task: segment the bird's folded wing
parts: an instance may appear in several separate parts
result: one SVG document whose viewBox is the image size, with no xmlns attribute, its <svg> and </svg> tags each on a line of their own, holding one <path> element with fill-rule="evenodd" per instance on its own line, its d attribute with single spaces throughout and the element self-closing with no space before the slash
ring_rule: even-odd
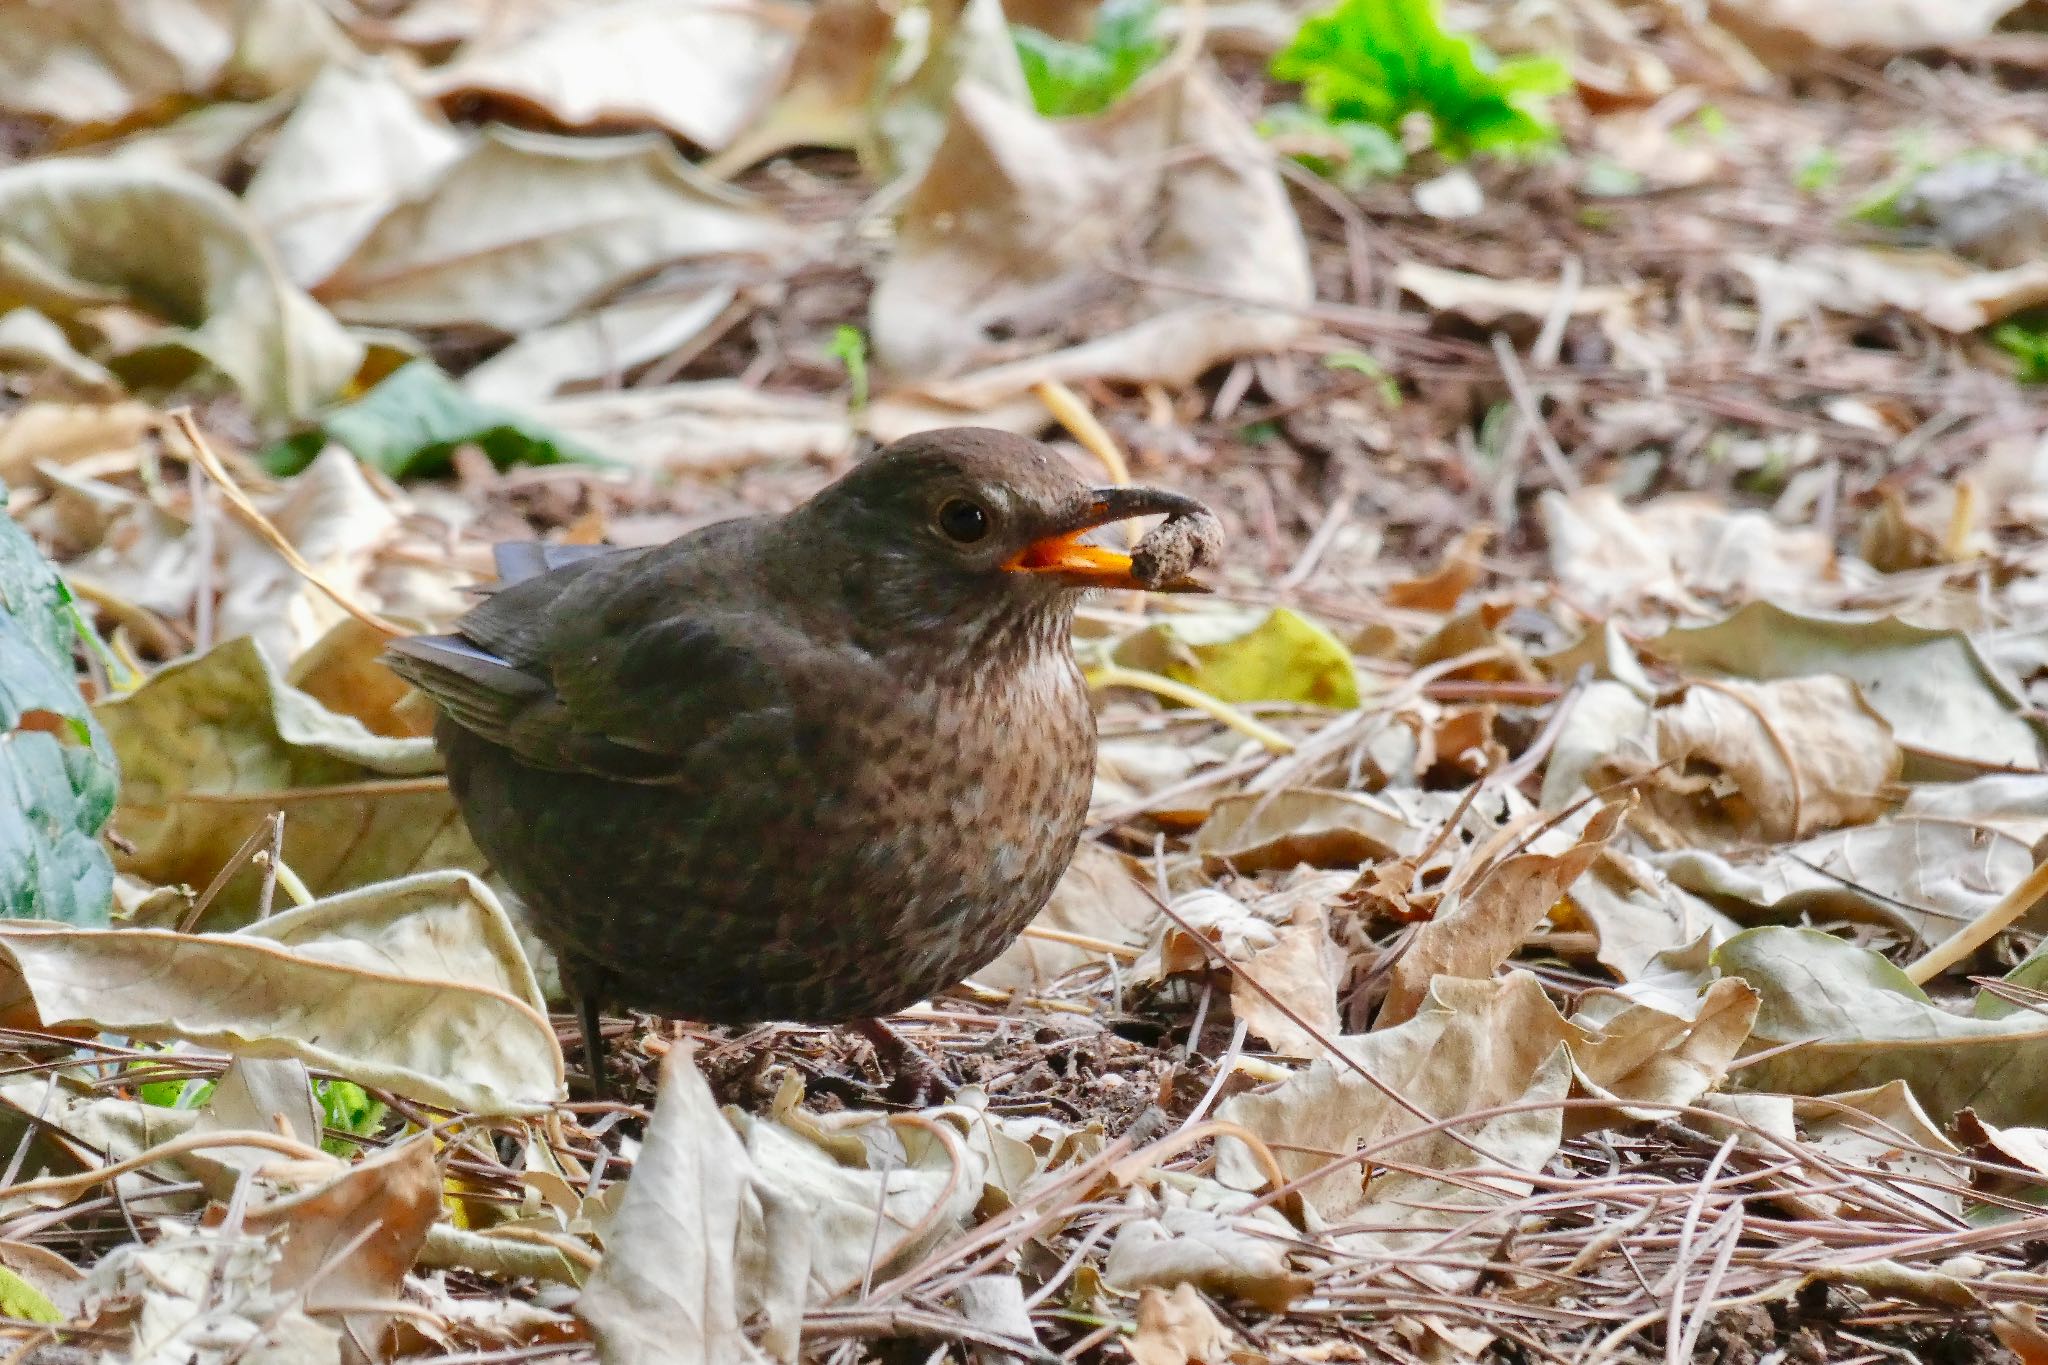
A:
<svg viewBox="0 0 2048 1365">
<path fill-rule="evenodd" d="M 572 630 L 532 662 L 516 665 L 459 634 L 412 637 L 391 642 L 388 664 L 432 699 L 452 721 L 543 769 L 586 772 L 618 780 L 657 783 L 701 776 L 705 765 L 726 762 L 734 754 L 787 753 L 797 742 L 798 719 L 792 684 L 818 680 L 861 665 L 811 643 L 787 628 L 728 613 L 673 614 L 625 631 L 590 637 Z"/>
</svg>

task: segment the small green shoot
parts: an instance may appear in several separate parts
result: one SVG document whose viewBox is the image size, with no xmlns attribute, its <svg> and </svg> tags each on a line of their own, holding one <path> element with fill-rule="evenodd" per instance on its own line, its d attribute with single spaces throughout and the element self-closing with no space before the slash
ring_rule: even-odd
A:
<svg viewBox="0 0 2048 1365">
<path fill-rule="evenodd" d="M 1391 410 L 1401 408 L 1403 399 L 1398 382 L 1374 357 L 1361 351 L 1347 350 L 1330 354 L 1322 361 L 1325 367 L 1332 370 L 1356 372 L 1372 380 L 1384 406 Z"/>
<path fill-rule="evenodd" d="M 1090 116 L 1105 111 L 1166 53 L 1167 44 L 1157 33 L 1158 0 L 1104 0 L 1093 31 L 1085 43 L 1068 42 L 1025 25 L 1011 25 L 1011 36 L 1037 112 L 1050 117 Z"/>
<path fill-rule="evenodd" d="M 1681 143 L 1697 140 L 1716 142 L 1725 140 L 1728 134 L 1729 126 L 1726 114 L 1717 105 L 1706 104 L 1672 130 L 1673 139 Z"/>
<path fill-rule="evenodd" d="M 1279 440 L 1282 434 L 1278 423 L 1270 420 L 1249 423 L 1240 428 L 1239 438 L 1248 445 L 1261 445 Z"/>
<path fill-rule="evenodd" d="M 1547 100 L 1569 88 L 1570 78 L 1562 62 L 1543 57 L 1501 60 L 1468 34 L 1447 32 L 1440 21 L 1436 0 L 1343 0 L 1304 21 L 1290 45 L 1274 57 L 1270 70 L 1275 79 L 1300 83 L 1307 110 L 1332 124 L 1367 124 L 1398 140 L 1404 121 L 1416 114 L 1427 116 L 1433 145 L 1445 158 L 1460 159 L 1479 153 L 1507 156 L 1530 155 L 1553 147 L 1560 137 Z"/>
<path fill-rule="evenodd" d="M 860 329 L 849 324 L 840 324 L 828 348 L 830 354 L 839 359 L 847 373 L 850 391 L 849 407 L 856 414 L 864 411 L 868 404 L 870 395 L 866 337 Z"/>
<path fill-rule="evenodd" d="M 1821 195 L 1834 188 L 1842 175 L 1842 166 L 1839 156 L 1832 148 L 1821 147 L 1813 150 L 1800 163 L 1795 176 L 1795 185 L 1803 193 L 1810 195 Z"/>
<path fill-rule="evenodd" d="M 313 1086 L 315 1097 L 321 1108 L 323 1128 L 355 1137 L 373 1136 L 388 1110 L 383 1101 L 373 1098 L 358 1084 L 339 1079 L 316 1081 Z M 340 1136 L 323 1136 L 320 1147 L 331 1155 L 345 1159 L 352 1157 L 360 1151 L 362 1145 Z"/>
<path fill-rule="evenodd" d="M 2017 377 L 2023 382 L 2031 384 L 2048 383 L 2048 325 L 2034 325 L 2024 322 L 2008 321 L 1995 328 L 1990 335 L 1991 341 L 2016 359 Z"/>
</svg>

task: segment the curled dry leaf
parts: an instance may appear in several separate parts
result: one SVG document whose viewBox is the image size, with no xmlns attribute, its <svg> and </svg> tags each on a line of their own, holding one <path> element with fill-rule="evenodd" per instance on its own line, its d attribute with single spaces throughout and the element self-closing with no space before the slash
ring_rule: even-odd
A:
<svg viewBox="0 0 2048 1365">
<path fill-rule="evenodd" d="M 146 308 L 162 323 L 139 341 L 111 337 L 94 356 L 129 383 L 147 385 L 178 384 L 203 365 L 228 377 L 263 421 L 273 425 L 308 414 L 346 387 L 363 359 L 364 348 L 288 279 L 238 203 L 219 186 L 189 173 L 123 161 L 50 158 L 0 170 L 0 313 L 27 304 L 66 326 L 90 328 L 85 315 L 112 302 Z"/>
<path fill-rule="evenodd" d="M 1883 249 L 1860 247 L 1811 247 L 1786 260 L 1740 255 L 1730 263 L 1750 278 L 1759 296 L 1768 295 L 1779 312 L 1822 309 L 1853 316 L 1876 316 L 1892 310 L 1908 313 L 1950 333 L 1968 334 L 2048 301 L 2048 262 L 2030 261 L 2003 270 L 1985 270 L 1944 251 Z"/>
<path fill-rule="evenodd" d="M 323 64 L 351 53 L 328 10 L 316 0 L 67 0 L 63 5 L 28 5 L 9 12 L 7 45 L 0 53 L 0 109 L 72 127 L 117 124 L 148 110 L 179 107 L 185 97 L 204 95 L 230 83 L 243 95 L 293 89 L 310 80 Z"/>
<path fill-rule="evenodd" d="M 1183 1282 L 1170 1293 L 1149 1285 L 1141 1291 L 1137 1314 L 1137 1330 L 1126 1345 L 1134 1365 L 1233 1365 L 1238 1358 L 1232 1351 L 1230 1334 L 1191 1285 Z"/>
<path fill-rule="evenodd" d="M 2043 726 L 1974 641 L 1962 631 L 1928 628 L 1887 615 L 1794 611 L 1772 603 L 1757 601 L 1716 624 L 1670 631 L 1647 647 L 1652 654 L 1689 668 L 1742 678 L 1771 679 L 1833 674 L 1854 680 L 1871 707 L 1884 717 L 1908 753 L 1907 777 L 1925 782 L 1971 775 L 1971 768 L 2041 767 L 2044 763 Z"/>
<path fill-rule="evenodd" d="M 393 1316 L 370 1305 L 399 1302 L 405 1279 L 441 1210 L 442 1179 L 431 1139 L 423 1133 L 354 1164 L 326 1184 L 247 1208 L 242 1225 L 248 1233 L 272 1236 L 278 1245 L 278 1260 L 269 1277 L 273 1289 L 302 1293 L 304 1310 L 319 1320 L 333 1319 L 353 1348 L 353 1358 L 365 1362 L 389 1358 L 384 1339 Z"/>
<path fill-rule="evenodd" d="M 558 321 L 653 268 L 684 260 L 733 259 L 760 264 L 783 261 L 800 242 L 799 234 L 766 207 L 709 179 L 683 161 L 666 141 L 657 137 L 589 138 L 559 137 L 494 128 L 443 173 L 431 190 L 389 213 L 316 292 L 350 322 L 399 327 L 480 326 L 515 335 Z"/>
<path fill-rule="evenodd" d="M 1792 55 L 1816 47 L 1828 50 L 1892 54 L 1939 47 L 1987 35 L 2004 16 L 2020 6 L 2021 0 L 1886 0 L 1882 3 L 1843 6 L 1830 0 L 1715 0 L 1712 8 L 1717 19 L 1748 38 L 1760 55 Z"/>
<path fill-rule="evenodd" d="M 1426 1242 L 1527 1191 L 1510 1172 L 1539 1170 L 1561 1141 L 1561 1112 L 1541 1107 L 1473 1122 L 1456 1137 L 1439 1130 L 1402 1140 L 1401 1135 L 1432 1120 L 1517 1102 L 1562 1100 L 1570 1086 L 1569 1028 L 1530 974 L 1519 972 L 1488 982 L 1440 978 L 1416 1017 L 1393 1028 L 1340 1040 L 1349 1064 L 1323 1058 L 1275 1087 L 1232 1097 L 1219 1107 L 1217 1117 L 1235 1122 L 1272 1145 L 1284 1178 L 1298 1180 L 1327 1165 L 1332 1155 L 1367 1149 L 1410 1170 L 1376 1170 L 1368 1157 L 1305 1185 L 1303 1195 L 1319 1224 L 1370 1222 L 1376 1231 L 1339 1234 L 1338 1244 L 1365 1257 L 1389 1257 Z M 1260 1189 L 1265 1172 L 1241 1142 L 1224 1135 L 1217 1142 L 1217 1177 L 1237 1189 Z M 1501 1234 L 1479 1220 L 1472 1235 L 1489 1242 Z"/>
<path fill-rule="evenodd" d="M 126 1342 L 121 1358 L 139 1365 L 223 1365 L 232 1358 L 253 1365 L 309 1365 L 340 1360 L 340 1333 L 305 1313 L 299 1291 L 272 1284 L 275 1249 L 264 1236 L 218 1228 L 202 1229 L 166 1220 L 150 1243 L 132 1242 L 116 1247 L 93 1267 L 81 1297 L 89 1327 Z"/>
<path fill-rule="evenodd" d="M 877 280 L 870 325 L 878 359 L 928 396 L 969 410 L 991 406 L 1042 381 L 1090 378 L 1186 383 L 1220 359 L 1285 344 L 1302 326 L 1291 310 L 1310 301 L 1305 246 L 1268 151 L 1230 108 L 1207 70 L 1197 65 L 1157 72 L 1104 115 L 1055 123 L 977 85 L 957 89 L 947 132 L 930 167 L 906 201 L 898 249 Z M 1143 269 L 1231 299 L 1224 303 L 1162 285 L 1135 285 L 1104 270 L 1102 260 L 1141 225 L 1148 225 Z M 1080 345 L 1069 345 L 1083 304 L 1091 313 Z"/>
<path fill-rule="evenodd" d="M 315 286 L 338 268 L 388 212 L 432 186 L 443 171 L 464 152 L 465 139 L 434 113 L 425 110 L 388 60 L 329 65 L 311 85 L 275 136 L 243 195 L 244 206 L 268 236 L 288 277 L 303 287 Z"/>
<path fill-rule="evenodd" d="M 1846 678 L 1823 676 L 1766 683 L 1694 683 L 1677 703 L 1656 710 L 1647 744 L 1625 744 L 1587 773 L 1595 788 L 1635 780 L 1645 800 L 1635 822 L 1663 847 L 1715 847 L 1799 839 L 1824 830 L 1870 821 L 1886 809 L 1903 760 L 1889 727 Z"/>
<path fill-rule="evenodd" d="M 707 164 L 707 171 L 723 178 L 781 151 L 806 146 L 860 150 L 865 164 L 877 163 L 873 122 L 875 96 L 888 71 L 898 17 L 874 0 L 822 0 L 811 9 L 780 88 L 769 108 Z M 933 6 L 934 21 L 942 19 L 947 7 Z"/>
<path fill-rule="evenodd" d="M 1710 983 L 1689 1016 L 1674 1014 L 1612 991 L 1589 991 L 1569 1022 L 1585 1034 L 1571 1044 L 1576 1080 L 1591 1093 L 1612 1096 L 1621 1102 L 1617 1111 L 1626 1121 L 1661 1122 L 1668 1112 L 1653 1108 L 1629 1108 L 1630 1103 L 1658 1105 L 1690 1104 L 1720 1086 L 1751 1033 L 1759 1006 L 1759 994 L 1742 981 L 1726 978 Z M 1567 1122 L 1575 1131 L 1608 1118 L 1575 1114 Z"/>
<path fill-rule="evenodd" d="M 41 926 L 0 926 L 0 1008 L 31 1008 L 44 1027 L 77 1022 L 151 1041 L 181 1039 L 253 1057 L 289 1057 L 453 1110 L 492 1114 L 532 1111 L 562 1096 L 562 1062 L 535 980 L 510 922 L 489 890 L 467 873 L 427 873 L 337 896 L 272 918 L 234 935 L 192 935 L 152 929 L 70 930 Z"/>
<path fill-rule="evenodd" d="M 1193 849 L 1211 873 L 1230 868 L 1243 872 L 1290 868 L 1303 863 L 1324 867 L 1356 867 L 1367 862 L 1420 853 L 1432 831 L 1389 800 L 1360 793 L 1312 788 L 1296 788 L 1236 795 L 1217 802 L 1194 840 Z"/>
<path fill-rule="evenodd" d="M 1335 1039 L 1341 1030 L 1337 994 L 1346 964 L 1330 937 L 1327 911 L 1305 901 L 1297 905 L 1293 918 L 1278 930 L 1275 942 L 1251 952 L 1233 967 L 1230 994 L 1233 1015 L 1246 1024 L 1249 1033 L 1268 1042 L 1275 1052 L 1291 1057 L 1312 1058 L 1324 1054 L 1324 1040 Z"/>
<path fill-rule="evenodd" d="M 707 381 L 619 391 L 594 391 L 530 405 L 534 416 L 554 430 L 617 461 L 643 470 L 714 473 L 774 462 L 839 462 L 853 451 L 854 433 L 843 404 L 809 394 L 763 391 L 735 381 Z"/>
<path fill-rule="evenodd" d="M 1670 495 L 1630 509 L 1608 487 L 1590 486 L 1570 494 L 1546 491 L 1538 502 L 1554 576 L 1581 606 L 1593 610 L 1635 610 L 1655 603 L 1706 615 L 1700 597 L 1743 599 L 1795 595 L 1828 585 L 1834 576 L 1832 547 L 1825 536 L 1810 528 L 1786 528 L 1761 511 L 1731 510 L 1720 500 L 1689 494 Z"/>
<path fill-rule="evenodd" d="M 1439 312 L 1454 313 L 1481 327 L 1494 328 L 1514 320 L 1533 330 L 1561 307 L 1571 316 L 1594 316 L 1623 313 L 1640 297 L 1640 289 L 1616 286 L 1584 286 L 1568 290 L 1564 284 L 1530 280 L 1504 280 L 1431 266 L 1417 261 L 1404 261 L 1394 269 L 1393 282 Z"/>
<path fill-rule="evenodd" d="M 729 281 L 677 295 L 666 292 L 640 295 L 528 333 L 462 377 L 462 388 L 482 403 L 524 408 L 553 396 L 566 387 L 600 379 L 618 380 L 624 374 L 690 343 L 716 324 L 737 299 L 737 289 Z"/>
<path fill-rule="evenodd" d="M 781 15 L 766 6 L 736 7 L 668 0 L 601 0 L 540 11 L 537 22 L 467 43 L 453 60 L 433 72 L 427 84 L 434 94 L 453 105 L 481 98 L 508 103 L 569 128 L 653 126 L 713 152 L 725 146 L 766 100 L 783 69 L 794 40 Z"/>
<path fill-rule="evenodd" d="M 428 777 L 440 766 L 429 739 L 377 736 L 351 717 L 335 714 L 284 682 L 254 642 L 244 636 L 195 659 L 168 665 L 132 694 L 102 703 L 97 709 L 126 777 L 114 819 L 131 848 L 119 856 L 118 869 L 159 885 L 207 886 L 271 809 L 286 809 L 284 860 L 316 894 L 362 886 L 426 869 L 485 867 L 446 789 L 319 795 L 318 788 Z M 246 923 L 257 903 L 262 877 L 253 869 L 238 874 L 221 889 L 206 924 Z M 283 789 L 296 794 L 288 799 L 268 795 Z"/>
<path fill-rule="evenodd" d="M 1627 811 L 1624 805 L 1602 807 L 1577 842 L 1559 854 L 1520 852 L 1473 871 L 1460 887 L 1447 893 L 1430 920 L 1420 928 L 1393 969 L 1392 978 L 1375 1027 L 1383 1028 L 1406 1021 L 1420 1008 L 1436 976 L 1488 978 L 1548 916 L 1606 846 Z"/>
<path fill-rule="evenodd" d="M 1312 1281 L 1289 1268 L 1286 1243 L 1296 1235 L 1287 1220 L 1268 1206 L 1251 1213 L 1242 1210 L 1249 1196 L 1195 1177 L 1187 1184 L 1162 1185 L 1157 1196 L 1165 1204 L 1156 1214 L 1121 1223 L 1103 1266 L 1103 1281 L 1123 1293 L 1150 1287 L 1168 1291 L 1184 1284 L 1214 1295 L 1253 1302 L 1272 1312 L 1281 1312 L 1309 1291 Z"/>
<path fill-rule="evenodd" d="M 898 1140 L 882 1116 L 858 1116 L 833 1130 L 841 1139 L 832 1150 L 775 1120 L 720 1112 L 687 1049 L 676 1049 L 665 1060 L 656 1112 L 624 1198 L 605 1233 L 606 1256 L 578 1302 L 577 1313 L 593 1328 L 605 1361 L 720 1364 L 794 1357 L 804 1306 L 859 1289 L 871 1270 L 877 1276 L 956 1227 L 981 1197 L 982 1173 L 963 1138 L 944 1120 L 913 1118 L 910 1125 L 937 1140 L 919 1148 Z M 846 1137 L 869 1152 L 870 1170 L 845 1164 Z M 764 1327 L 757 1346 L 741 1325 L 758 1319 Z"/>
</svg>

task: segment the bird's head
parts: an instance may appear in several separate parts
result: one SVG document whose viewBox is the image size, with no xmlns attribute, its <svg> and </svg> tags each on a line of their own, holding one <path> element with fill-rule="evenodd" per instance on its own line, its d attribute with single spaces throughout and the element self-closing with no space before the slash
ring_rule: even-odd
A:
<svg viewBox="0 0 2048 1365">
<path fill-rule="evenodd" d="M 1041 443 L 995 429 L 959 428 L 921 433 L 884 448 L 797 510 L 787 524 L 800 543 L 830 562 L 844 600 L 866 631 L 973 633 L 1023 626 L 1063 632 L 1080 597 L 1090 589 L 1135 589 L 1176 592 L 1207 591 L 1203 584 L 1184 575 L 1159 584 L 1139 581 L 1130 554 L 1085 539 L 1091 531 L 1135 517 L 1208 515 L 1201 503 L 1181 495 L 1143 487 L 1089 487 L 1052 451 Z"/>
</svg>

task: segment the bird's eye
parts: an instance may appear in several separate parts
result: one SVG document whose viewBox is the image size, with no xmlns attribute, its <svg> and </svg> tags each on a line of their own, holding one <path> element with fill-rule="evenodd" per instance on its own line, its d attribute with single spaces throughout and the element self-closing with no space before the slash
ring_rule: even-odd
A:
<svg viewBox="0 0 2048 1365">
<path fill-rule="evenodd" d="M 937 518 L 938 527 L 949 539 L 964 544 L 978 542 L 989 533 L 989 517 L 984 508 L 971 501 L 956 498 L 945 503 L 939 510 Z"/>
</svg>

